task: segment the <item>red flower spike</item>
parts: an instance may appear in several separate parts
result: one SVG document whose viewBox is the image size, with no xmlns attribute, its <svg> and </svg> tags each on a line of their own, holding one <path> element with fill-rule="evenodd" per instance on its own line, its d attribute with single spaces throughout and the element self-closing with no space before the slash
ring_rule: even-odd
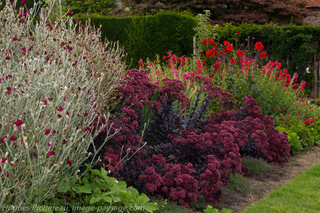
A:
<svg viewBox="0 0 320 213">
<path fill-rule="evenodd" d="M 70 166 L 74 163 L 72 161 L 68 160 L 67 162 Z"/>
</svg>

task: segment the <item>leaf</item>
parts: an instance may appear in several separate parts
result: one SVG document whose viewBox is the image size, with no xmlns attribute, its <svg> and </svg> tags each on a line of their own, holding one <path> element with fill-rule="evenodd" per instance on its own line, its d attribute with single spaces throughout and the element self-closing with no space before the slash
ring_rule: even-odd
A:
<svg viewBox="0 0 320 213">
<path fill-rule="evenodd" d="M 143 193 L 137 198 L 136 203 L 136 205 L 139 206 L 143 206 L 149 202 L 147 201 L 151 200 Z"/>
<path fill-rule="evenodd" d="M 111 204 L 112 202 L 112 197 L 110 196 L 106 193 L 102 195 L 102 198 L 106 201 Z"/>
<path fill-rule="evenodd" d="M 79 187 L 79 193 L 84 193 L 91 194 L 92 192 L 92 188 L 90 184 L 86 184 L 83 186 Z"/>
<path fill-rule="evenodd" d="M 204 211 L 206 213 L 219 213 L 219 211 L 211 206 L 209 204 Z"/>
<path fill-rule="evenodd" d="M 97 169 L 93 169 L 95 170 L 91 170 L 91 174 L 94 175 L 96 175 L 102 177 L 101 172 Z"/>
<path fill-rule="evenodd" d="M 112 195 L 113 200 L 116 204 L 116 202 L 120 202 L 122 200 L 117 196 Z"/>
<path fill-rule="evenodd" d="M 98 202 L 102 199 L 100 198 L 102 197 L 92 196 L 90 200 L 90 204 L 93 204 Z"/>
<path fill-rule="evenodd" d="M 101 190 L 97 183 L 92 183 L 91 185 L 93 190 L 93 194 L 99 196 L 101 196 Z"/>
<path fill-rule="evenodd" d="M 148 203 L 144 206 L 145 208 L 148 212 L 155 212 L 153 211 L 158 210 L 158 208 L 157 204 L 153 203 Z"/>
<path fill-rule="evenodd" d="M 65 184 L 63 184 L 58 186 L 57 190 L 59 191 L 57 192 L 65 193 L 70 190 L 72 186 L 70 182 L 69 182 Z"/>
</svg>

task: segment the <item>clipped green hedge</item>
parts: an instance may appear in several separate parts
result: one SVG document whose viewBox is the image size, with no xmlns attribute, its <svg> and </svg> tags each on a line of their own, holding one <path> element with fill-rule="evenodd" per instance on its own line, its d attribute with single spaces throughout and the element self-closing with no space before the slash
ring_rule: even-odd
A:
<svg viewBox="0 0 320 213">
<path fill-rule="evenodd" d="M 132 57 L 132 67 L 137 67 L 140 58 L 145 59 L 148 57 L 152 60 L 155 60 L 155 54 L 164 55 L 171 50 L 177 55 L 188 55 L 192 54 L 193 42 L 193 37 L 195 33 L 193 29 L 197 24 L 195 17 L 186 12 L 162 11 L 154 15 L 123 17 L 109 17 L 92 14 L 90 15 L 91 21 L 97 26 L 102 25 L 102 37 L 112 41 L 119 41 L 125 48 L 128 55 L 127 63 Z M 83 22 L 87 19 L 86 15 L 77 15 L 73 18 Z"/>
<path fill-rule="evenodd" d="M 264 48 L 270 58 L 267 59 L 273 61 L 277 60 L 282 63 L 282 66 L 288 70 L 292 74 L 296 72 L 299 74 L 299 81 L 304 80 L 308 82 L 306 87 L 307 91 L 311 89 L 313 79 L 312 66 L 312 62 L 315 52 L 320 52 L 320 42 L 317 49 L 315 45 L 316 41 L 320 41 L 320 26 L 312 25 L 304 25 L 300 26 L 294 25 L 283 26 L 271 25 L 259 25 L 247 23 L 243 23 L 238 26 L 234 26 L 230 24 L 227 24 L 223 27 L 216 28 L 220 41 L 228 40 L 229 42 L 235 41 L 235 34 L 237 31 L 240 33 L 237 37 L 239 44 L 247 44 L 249 35 L 252 48 L 255 42 L 260 41 L 264 44 Z M 310 69 L 310 74 L 305 73 L 305 65 L 309 65 Z M 319 61 L 320 57 L 318 56 L 317 60 Z M 252 41 L 253 37 L 255 41 Z"/>
</svg>

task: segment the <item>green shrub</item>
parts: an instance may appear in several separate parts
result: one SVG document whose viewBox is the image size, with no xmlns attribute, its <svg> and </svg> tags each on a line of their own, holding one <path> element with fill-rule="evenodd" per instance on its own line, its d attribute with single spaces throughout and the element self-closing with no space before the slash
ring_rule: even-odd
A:
<svg viewBox="0 0 320 213">
<path fill-rule="evenodd" d="M 109 40 L 114 41 L 119 40 L 120 42 L 125 48 L 128 55 L 127 60 L 127 64 L 130 64 L 132 58 L 132 67 L 137 68 L 140 57 L 144 60 L 147 58 L 154 60 L 157 54 L 164 55 L 171 50 L 179 56 L 192 54 L 193 37 L 195 33 L 193 29 L 196 25 L 196 19 L 186 12 L 162 11 L 154 15 L 127 17 L 107 17 L 94 14 L 89 16 L 91 18 L 91 22 L 94 22 L 97 26 L 102 25 L 102 39 L 106 38 Z M 74 17 L 74 19 L 78 19 L 84 22 L 88 18 L 80 14 Z"/>
<path fill-rule="evenodd" d="M 118 212 L 121 210 L 124 212 L 152 212 L 158 209 L 157 204 L 153 202 L 149 202 L 150 199 L 143 193 L 140 195 L 136 189 L 132 187 L 127 187 L 127 184 L 123 181 L 119 181 L 115 178 L 108 176 L 108 172 L 104 169 L 98 170 L 96 169 L 92 170 L 88 164 L 88 171 L 82 178 L 76 178 L 72 176 L 66 177 L 64 182 L 61 183 L 57 188 L 57 192 L 54 198 L 46 202 L 45 205 L 52 206 L 63 206 L 63 209 L 73 209 L 77 208 L 82 210 L 87 209 L 87 212 Z"/>
<path fill-rule="evenodd" d="M 288 141 L 291 147 L 290 154 L 295 155 L 299 153 L 303 148 L 301 144 L 301 141 L 297 133 L 294 132 L 283 127 L 277 127 L 275 128 L 281 132 L 286 132 L 287 134 Z"/>
<path fill-rule="evenodd" d="M 115 0 L 88 0 L 84 1 L 70 0 L 65 0 L 65 6 L 70 7 L 70 9 L 68 9 L 74 13 L 74 14 L 83 13 L 94 13 L 102 15 L 107 15 L 111 10 L 117 6 Z"/>
</svg>

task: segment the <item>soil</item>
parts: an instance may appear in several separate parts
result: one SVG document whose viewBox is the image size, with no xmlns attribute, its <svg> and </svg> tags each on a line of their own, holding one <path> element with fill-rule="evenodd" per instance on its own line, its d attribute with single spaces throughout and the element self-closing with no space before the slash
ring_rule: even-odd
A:
<svg viewBox="0 0 320 213">
<path fill-rule="evenodd" d="M 268 195 L 272 191 L 281 186 L 287 182 L 292 180 L 301 173 L 307 170 L 314 165 L 320 162 L 320 147 L 315 146 L 306 151 L 301 152 L 297 155 L 290 158 L 288 163 L 285 164 L 283 168 L 282 167 L 278 167 L 267 173 L 256 175 L 250 175 L 246 177 L 248 182 L 252 185 L 251 190 L 242 191 L 235 189 L 228 190 L 227 192 L 223 193 L 222 202 L 213 206 L 216 208 L 227 208 L 233 210 L 233 213 L 239 213 L 244 210 L 251 205 L 254 205 L 254 203 Z"/>
</svg>

